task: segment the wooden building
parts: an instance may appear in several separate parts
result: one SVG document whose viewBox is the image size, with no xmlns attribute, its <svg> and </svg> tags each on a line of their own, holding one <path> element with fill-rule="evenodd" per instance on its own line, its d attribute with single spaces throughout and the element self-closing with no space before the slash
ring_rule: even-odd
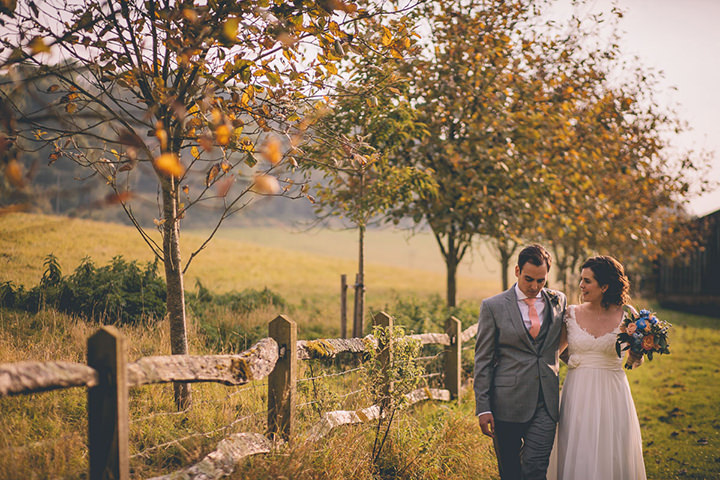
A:
<svg viewBox="0 0 720 480">
<path fill-rule="evenodd" d="M 720 210 L 697 219 L 702 235 L 701 247 L 692 252 L 673 259 L 660 259 L 658 267 L 656 289 L 657 299 L 663 307 L 720 317 Z"/>
</svg>

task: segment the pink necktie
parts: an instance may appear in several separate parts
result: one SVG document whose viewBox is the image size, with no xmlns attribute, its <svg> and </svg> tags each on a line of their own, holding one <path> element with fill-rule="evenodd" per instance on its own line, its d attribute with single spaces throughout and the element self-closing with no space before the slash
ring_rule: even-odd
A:
<svg viewBox="0 0 720 480">
<path fill-rule="evenodd" d="M 524 301 L 528 306 L 528 311 L 529 317 L 531 324 L 529 331 L 530 335 L 534 338 L 536 338 L 540 330 L 540 322 L 535 305 L 536 298 L 525 298 Z"/>
</svg>

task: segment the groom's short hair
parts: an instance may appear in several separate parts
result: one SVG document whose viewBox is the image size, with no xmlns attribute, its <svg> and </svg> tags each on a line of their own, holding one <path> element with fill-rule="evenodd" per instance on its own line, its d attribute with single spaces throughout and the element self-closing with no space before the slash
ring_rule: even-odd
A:
<svg viewBox="0 0 720 480">
<path fill-rule="evenodd" d="M 551 256 L 545 248 L 538 244 L 533 244 L 526 247 L 519 253 L 518 260 L 518 267 L 521 272 L 524 264 L 529 262 L 536 266 L 540 266 L 545 263 L 549 272 L 552 261 Z"/>
</svg>

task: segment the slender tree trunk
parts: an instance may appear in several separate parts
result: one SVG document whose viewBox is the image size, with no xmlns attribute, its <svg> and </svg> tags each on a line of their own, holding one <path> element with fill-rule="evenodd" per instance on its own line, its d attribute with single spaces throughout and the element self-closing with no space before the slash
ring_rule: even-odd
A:
<svg viewBox="0 0 720 480">
<path fill-rule="evenodd" d="M 506 239 L 497 241 L 496 245 L 500 256 L 502 281 L 502 287 L 503 291 L 509 289 L 509 270 L 511 259 L 518 247 L 518 242 L 511 242 Z"/>
<path fill-rule="evenodd" d="M 568 267 L 569 255 L 566 250 L 566 249 L 559 246 L 554 246 L 553 248 L 555 255 L 556 272 L 556 277 L 558 281 L 562 286 L 564 292 L 567 292 L 568 286 L 568 277 L 567 273 Z"/>
<path fill-rule="evenodd" d="M 356 285 L 353 336 L 356 337 L 362 337 L 364 329 L 364 302 L 365 296 L 364 273 L 364 245 L 365 225 L 358 225 L 359 237 L 358 264 L 358 273 Z"/>
<path fill-rule="evenodd" d="M 164 261 L 167 289 L 167 297 L 166 301 L 170 324 L 171 353 L 175 355 L 183 355 L 188 353 L 188 348 L 183 278 L 180 252 L 179 231 L 179 219 L 177 213 L 177 181 L 172 178 L 163 178 L 162 186 L 164 222 L 163 231 L 163 245 Z M 176 407 L 180 410 L 186 409 L 190 404 L 191 398 L 189 384 L 175 383 L 174 387 Z"/>
<path fill-rule="evenodd" d="M 456 306 L 457 273 L 458 261 L 457 249 L 454 226 L 453 228 L 452 226 L 448 235 L 448 242 L 445 262 L 446 260 L 446 270 L 447 274 L 446 281 L 446 296 L 447 306 L 451 308 Z"/>
</svg>

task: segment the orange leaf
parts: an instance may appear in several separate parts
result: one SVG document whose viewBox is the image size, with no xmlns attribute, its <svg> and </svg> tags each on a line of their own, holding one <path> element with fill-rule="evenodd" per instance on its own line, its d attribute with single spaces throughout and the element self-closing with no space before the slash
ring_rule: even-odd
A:
<svg viewBox="0 0 720 480">
<path fill-rule="evenodd" d="M 5 175 L 8 180 L 11 184 L 17 188 L 22 188 L 26 185 L 23 178 L 22 169 L 19 163 L 15 159 L 11 159 L 7 164 L 5 168 Z"/>
<path fill-rule="evenodd" d="M 168 135 L 165 129 L 161 127 L 163 126 L 162 125 L 159 121 L 156 129 L 155 134 L 158 139 L 160 143 L 161 149 L 163 149 L 167 148 Z"/>
<path fill-rule="evenodd" d="M 198 142 L 203 149 L 208 152 L 212 152 L 214 144 L 213 143 L 213 138 L 208 134 L 204 134 L 199 137 L 198 138 Z"/>
<path fill-rule="evenodd" d="M 275 177 L 268 175 L 261 174 L 255 176 L 252 191 L 257 193 L 264 194 L 274 194 L 280 191 L 279 183 Z"/>
<path fill-rule="evenodd" d="M 225 197 L 230 189 L 234 182 L 234 176 L 228 176 L 216 182 L 215 187 L 219 196 Z"/>
<path fill-rule="evenodd" d="M 220 171 L 220 164 L 218 163 L 214 163 L 211 167 L 207 173 L 205 182 L 208 187 L 213 183 L 216 177 Z"/>
<path fill-rule="evenodd" d="M 282 157 L 280 141 L 275 137 L 270 137 L 265 143 L 262 149 L 261 153 L 264 159 L 275 165 L 281 161 Z"/>
<path fill-rule="evenodd" d="M 179 159 L 176 154 L 170 153 L 165 153 L 156 158 L 154 163 L 156 168 L 163 173 L 177 177 L 181 176 L 184 172 L 184 167 L 180 164 Z"/>
<path fill-rule="evenodd" d="M 127 202 L 132 196 L 132 193 L 128 191 L 124 191 L 116 194 L 115 193 L 107 195 L 105 199 L 106 204 L 110 205 Z"/>
<path fill-rule="evenodd" d="M 215 133 L 217 141 L 220 145 L 226 145 L 230 142 L 231 130 L 226 124 L 222 124 L 217 127 Z"/>
</svg>

